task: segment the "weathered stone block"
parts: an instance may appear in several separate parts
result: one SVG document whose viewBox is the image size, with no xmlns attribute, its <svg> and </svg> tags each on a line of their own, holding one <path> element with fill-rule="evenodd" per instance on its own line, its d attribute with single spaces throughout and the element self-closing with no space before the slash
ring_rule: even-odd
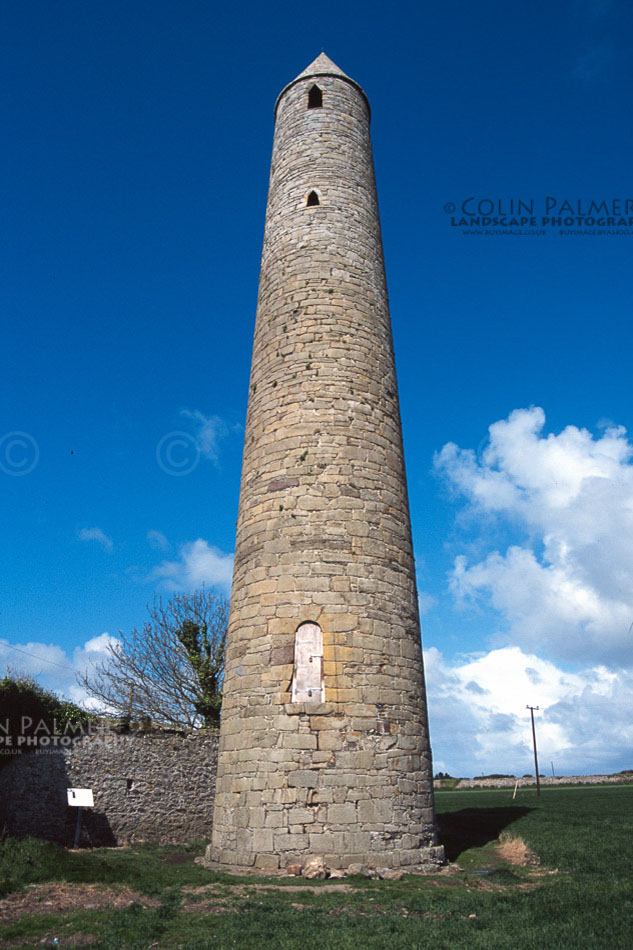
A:
<svg viewBox="0 0 633 950">
<path fill-rule="evenodd" d="M 339 716 L 317 716 L 312 714 L 309 718 L 309 727 L 312 733 L 325 730 L 333 730 L 343 728 L 345 724 L 345 722 L 343 718 Z"/>
<path fill-rule="evenodd" d="M 277 869 L 280 865 L 280 860 L 278 856 L 270 853 L 265 853 L 256 855 L 254 863 L 256 867 L 264 869 Z"/>
<path fill-rule="evenodd" d="M 284 736 L 284 747 L 289 749 L 308 750 L 313 750 L 317 748 L 317 740 L 316 736 L 308 733 L 286 733 Z"/>
<path fill-rule="evenodd" d="M 288 819 L 289 823 L 304 824 L 314 822 L 316 818 L 315 809 L 313 808 L 293 808 L 288 811 Z"/>
<path fill-rule="evenodd" d="M 294 650 L 292 642 L 284 645 L 276 647 L 271 651 L 271 657 L 270 659 L 271 665 L 292 665 L 294 658 Z"/>
<path fill-rule="evenodd" d="M 318 772 L 311 770 L 300 771 L 291 771 L 288 775 L 288 787 L 300 787 L 315 788 L 318 783 Z"/>
<path fill-rule="evenodd" d="M 357 814 L 355 805 L 351 804 L 332 804 L 327 807 L 327 821 L 330 822 L 340 824 L 354 823 L 357 818 Z"/>
<path fill-rule="evenodd" d="M 326 730 L 318 732 L 318 748 L 325 751 L 338 750 L 342 749 L 344 745 L 344 738 L 339 730 L 325 731 Z"/>
<path fill-rule="evenodd" d="M 254 852 L 267 851 L 272 851 L 273 847 L 273 835 L 272 831 L 264 829 L 255 829 L 252 834 L 252 848 Z"/>
</svg>

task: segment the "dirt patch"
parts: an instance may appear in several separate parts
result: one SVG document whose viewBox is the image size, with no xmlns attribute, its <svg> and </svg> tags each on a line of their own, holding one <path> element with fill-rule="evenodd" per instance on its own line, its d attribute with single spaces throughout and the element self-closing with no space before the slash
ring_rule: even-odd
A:
<svg viewBox="0 0 633 950">
<path fill-rule="evenodd" d="M 276 890 L 282 892 L 299 892 L 316 894 L 325 893 L 350 892 L 353 888 L 352 885 L 341 883 L 339 884 L 327 884 L 319 886 L 301 885 L 276 885 L 270 884 L 253 886 L 255 890 Z"/>
<path fill-rule="evenodd" d="M 79 932 L 72 934 L 64 934 L 63 939 L 63 947 L 80 947 L 92 945 L 97 942 L 99 938 L 95 935 L 80 933 Z M 33 945 L 52 946 L 55 939 L 59 939 L 58 932 L 48 932 L 32 939 L 38 941 Z M 20 937 L 13 939 L 3 941 L 2 947 L 25 947 L 25 937 Z"/>
<path fill-rule="evenodd" d="M 202 896 L 210 894 L 230 893 L 238 896 L 242 896 L 263 891 L 275 891 L 283 893 L 313 893 L 311 894 L 346 892 L 353 890 L 353 885 L 340 883 L 338 884 L 325 884 L 320 886 L 302 885 L 255 884 L 249 885 L 239 884 L 235 885 L 213 884 L 183 888 L 183 893 Z"/>
<path fill-rule="evenodd" d="M 537 854 L 529 848 L 521 837 L 515 837 L 503 832 L 499 839 L 499 843 L 497 847 L 497 853 L 504 863 L 515 866 L 530 867 L 538 867 L 540 864 L 540 860 Z"/>
<path fill-rule="evenodd" d="M 96 884 L 83 884 L 58 882 L 29 886 L 24 892 L 11 894 L 0 900 L 0 922 L 4 924 L 12 923 L 32 914 L 42 914 L 71 913 L 77 910 L 123 909 L 134 903 L 140 903 L 147 907 L 157 907 L 160 901 L 145 896 L 128 888 L 111 888 Z"/>
<path fill-rule="evenodd" d="M 181 910 L 188 913 L 217 915 L 221 914 L 238 913 L 241 907 L 230 904 L 221 901 L 217 902 L 209 900 L 203 900 L 194 902 L 183 902 Z"/>
<path fill-rule="evenodd" d="M 342 893 L 349 892 L 354 888 L 348 884 L 326 884 L 319 887 L 309 885 L 243 884 L 232 885 L 216 884 L 183 888 L 184 901 L 182 907 L 185 912 L 207 914 L 237 913 L 240 909 L 240 905 L 231 903 L 231 897 L 237 900 L 263 892 L 289 893 L 298 894 Z M 305 909 L 307 905 L 292 903 L 291 907 Z"/>
<path fill-rule="evenodd" d="M 170 854 L 162 858 L 163 862 L 170 865 L 181 865 L 191 863 L 194 861 L 193 856 L 187 853 L 179 853 Z"/>
</svg>

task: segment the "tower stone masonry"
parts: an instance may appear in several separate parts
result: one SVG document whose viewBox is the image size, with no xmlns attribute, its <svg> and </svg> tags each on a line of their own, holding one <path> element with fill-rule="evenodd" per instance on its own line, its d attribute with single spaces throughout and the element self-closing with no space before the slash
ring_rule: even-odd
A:
<svg viewBox="0 0 633 950">
<path fill-rule="evenodd" d="M 219 865 L 278 868 L 319 854 L 332 869 L 360 862 L 383 868 L 441 863 L 444 851 L 436 843 L 431 763 L 413 554 L 393 350 L 369 127 L 370 107 L 362 88 L 322 54 L 278 97 L 250 384 L 224 685 L 213 835 L 206 859 Z"/>
</svg>

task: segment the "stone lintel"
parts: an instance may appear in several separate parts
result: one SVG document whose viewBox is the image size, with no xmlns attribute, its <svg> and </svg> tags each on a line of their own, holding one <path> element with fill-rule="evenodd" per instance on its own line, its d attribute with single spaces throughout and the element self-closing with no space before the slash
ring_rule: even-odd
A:
<svg viewBox="0 0 633 950">
<path fill-rule="evenodd" d="M 334 705 L 329 703 L 313 703 L 302 702 L 298 703 L 285 703 L 284 710 L 287 715 L 302 715 L 307 714 L 312 716 L 328 715 L 334 713 Z"/>
</svg>

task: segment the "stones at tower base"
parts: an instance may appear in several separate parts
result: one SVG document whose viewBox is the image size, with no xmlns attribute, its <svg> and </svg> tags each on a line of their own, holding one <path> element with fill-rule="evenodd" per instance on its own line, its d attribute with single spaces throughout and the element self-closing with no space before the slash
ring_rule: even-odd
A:
<svg viewBox="0 0 633 950">
<path fill-rule="evenodd" d="M 307 859 L 303 865 L 301 870 L 302 876 L 308 879 L 321 879 L 326 878 L 328 873 L 325 862 L 321 856 L 317 855 Z"/>
<path fill-rule="evenodd" d="M 227 849 L 219 858 L 222 864 L 252 866 L 264 869 L 282 868 L 287 860 L 303 860 L 307 854 L 320 853 L 330 868 L 346 867 L 350 864 L 415 866 L 428 857 L 438 858 L 428 834 L 433 825 L 433 812 L 429 797 L 423 798 L 418 791 L 429 769 L 426 760 L 418 753 L 422 729 L 414 722 L 376 719 L 377 705 L 364 703 L 278 704 L 265 703 L 245 709 L 247 728 L 236 733 L 233 763 L 238 774 L 232 781 L 235 821 L 242 827 L 234 839 L 245 843 L 244 851 Z M 259 741 L 257 749 L 250 748 L 251 728 Z M 274 740 L 263 754 L 261 747 L 272 734 Z M 210 856 L 217 862 L 217 852 L 210 848 Z M 385 699 L 383 691 L 377 690 L 377 698 Z"/>
<path fill-rule="evenodd" d="M 303 866 L 313 855 L 321 856 L 328 872 L 357 865 L 372 869 L 388 866 L 416 870 L 435 870 L 444 862 L 443 849 L 431 843 L 420 849 L 420 839 L 434 825 L 433 807 L 418 807 L 417 816 L 407 800 L 421 780 L 420 757 L 412 753 L 420 737 L 384 733 L 385 721 L 352 714 L 369 712 L 360 703 L 336 713 L 334 705 L 325 703 L 317 707 L 319 715 L 309 714 L 310 704 L 286 704 L 281 726 L 296 722 L 296 731 L 283 728 L 281 747 L 271 750 L 271 769 L 262 773 L 262 761 L 258 761 L 259 775 L 237 779 L 233 785 L 244 805 L 240 808 L 248 849 L 221 854 L 210 844 L 206 854 L 206 866 L 250 867 L 263 870 L 284 869 L 287 864 Z M 398 764 L 396 798 L 400 792 L 405 800 L 403 811 L 394 813 L 390 768 Z M 319 751 L 310 740 L 308 753 L 302 751 L 301 735 L 308 740 L 316 739 Z M 297 767 L 305 755 L 304 768 Z"/>
<path fill-rule="evenodd" d="M 302 862 L 298 860 L 290 861 L 284 866 L 280 867 L 270 860 L 270 855 L 263 855 L 260 862 L 256 861 L 250 870 L 277 873 L 309 879 L 342 879 L 348 876 L 361 876 L 383 880 L 400 880 L 405 873 L 416 874 L 430 874 L 448 870 L 443 846 L 436 846 L 425 850 L 423 863 L 397 868 L 376 866 L 359 862 L 351 862 L 344 868 L 330 866 L 321 855 L 313 855 L 306 858 Z M 204 857 L 196 858 L 194 862 L 211 870 L 227 869 L 227 865 L 217 863 L 213 860 L 211 844 L 206 849 Z M 235 873 L 246 873 L 245 865 L 237 865 L 228 869 Z"/>
</svg>

